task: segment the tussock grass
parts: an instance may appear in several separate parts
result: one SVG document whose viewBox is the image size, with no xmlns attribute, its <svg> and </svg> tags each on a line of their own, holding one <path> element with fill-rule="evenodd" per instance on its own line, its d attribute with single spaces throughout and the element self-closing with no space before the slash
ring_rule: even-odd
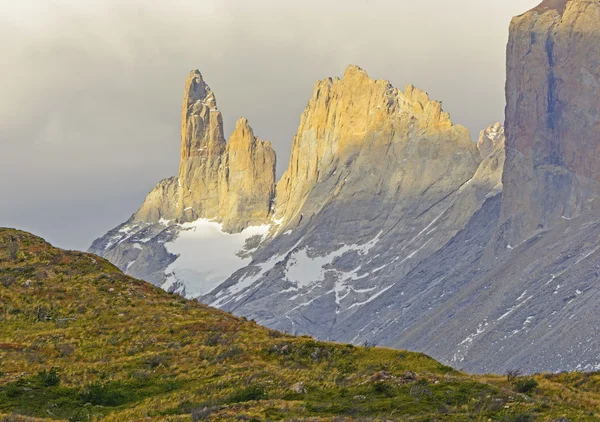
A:
<svg viewBox="0 0 600 422">
<path fill-rule="evenodd" d="M 41 418 L 71 421 L 169 421 L 224 420 L 256 421 L 277 420 L 351 421 L 368 420 L 423 421 L 496 421 L 557 420 L 564 416 L 570 421 L 597 421 L 600 408 L 600 375 L 593 374 L 536 375 L 536 386 L 530 382 L 525 394 L 518 392 L 514 383 L 501 376 L 473 376 L 455 371 L 422 354 L 372 347 L 367 348 L 313 341 L 310 337 L 294 337 L 263 328 L 254 323 L 168 293 L 143 282 L 124 275 L 110 263 L 94 255 L 58 250 L 39 238 L 17 230 L 0 229 L 0 421 L 32 421 Z"/>
</svg>

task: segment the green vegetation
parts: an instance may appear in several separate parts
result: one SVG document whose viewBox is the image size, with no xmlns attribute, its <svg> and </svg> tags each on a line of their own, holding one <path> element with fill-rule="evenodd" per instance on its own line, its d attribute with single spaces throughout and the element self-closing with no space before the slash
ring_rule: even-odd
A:
<svg viewBox="0 0 600 422">
<path fill-rule="evenodd" d="M 519 379 L 514 382 L 513 385 L 516 391 L 520 393 L 531 393 L 534 389 L 538 387 L 538 383 L 532 378 L 525 378 L 523 379 Z"/>
<path fill-rule="evenodd" d="M 93 255 L 56 249 L 37 237 L 16 230 L 0 229 L 0 421 L 31 421 L 35 418 L 70 421 L 171 421 L 230 420 L 253 421 L 282 420 L 341 421 L 385 420 L 404 421 L 558 421 L 565 417 L 569 422 L 598 420 L 600 413 L 600 374 L 565 374 L 522 377 L 517 372 L 509 376 L 473 376 L 456 371 L 422 354 L 374 347 L 363 347 L 319 342 L 307 337 L 295 337 L 263 328 L 254 323 L 165 292 L 143 282 L 126 276 L 108 262 Z"/>
</svg>

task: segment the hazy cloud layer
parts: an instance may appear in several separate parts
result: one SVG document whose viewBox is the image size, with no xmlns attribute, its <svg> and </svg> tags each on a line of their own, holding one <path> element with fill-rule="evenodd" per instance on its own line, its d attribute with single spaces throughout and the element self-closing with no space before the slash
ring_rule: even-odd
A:
<svg viewBox="0 0 600 422">
<path fill-rule="evenodd" d="M 0 23 L 0 149 L 0 226 L 12 226 L 32 231 L 63 247 L 86 249 L 92 239 L 129 217 L 157 181 L 178 172 L 180 107 L 184 79 L 190 69 L 199 68 L 215 92 L 226 122 L 226 131 L 232 130 L 236 118 L 247 116 L 257 135 L 273 142 L 278 153 L 280 174 L 287 165 L 291 143 L 302 111 L 317 79 L 339 75 L 350 62 L 366 69 L 373 78 L 388 79 L 399 88 L 411 82 L 443 102 L 455 122 L 467 125 L 475 138 L 482 127 L 503 118 L 505 47 L 510 17 L 536 5 L 536 0 L 505 0 L 501 2 L 474 0 L 345 0 L 254 0 L 145 0 L 28 0 L 4 3 Z"/>
</svg>

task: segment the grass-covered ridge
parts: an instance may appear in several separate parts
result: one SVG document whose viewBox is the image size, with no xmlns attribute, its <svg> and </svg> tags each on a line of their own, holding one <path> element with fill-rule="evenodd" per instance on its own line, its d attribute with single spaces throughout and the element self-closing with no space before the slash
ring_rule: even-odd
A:
<svg viewBox="0 0 600 422">
<path fill-rule="evenodd" d="M 90 254 L 59 250 L 34 235 L 10 229 L 0 229 L 0 416 L 0 421 L 31 421 L 46 417 L 57 420 L 154 421 L 225 420 L 258 421 L 285 420 L 512 421 L 554 420 L 589 421 L 600 418 L 600 375 L 569 374 L 509 380 L 504 376 L 477 377 L 459 373 L 422 354 L 379 348 L 363 348 L 314 341 L 310 338 L 285 335 L 231 315 L 167 293 L 144 282 L 126 276 L 105 260 Z"/>
</svg>

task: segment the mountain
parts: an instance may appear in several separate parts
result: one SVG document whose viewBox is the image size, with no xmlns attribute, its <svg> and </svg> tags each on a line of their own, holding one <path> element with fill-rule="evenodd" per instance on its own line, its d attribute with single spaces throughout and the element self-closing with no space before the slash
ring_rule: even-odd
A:
<svg viewBox="0 0 600 422">
<path fill-rule="evenodd" d="M 439 102 L 431 101 L 425 93 L 411 86 L 402 93 L 384 81 L 372 81 L 360 68 L 350 67 L 342 80 L 326 80 L 318 83 L 303 116 L 294 143 L 289 167 L 277 187 L 275 217 L 280 224 L 276 236 L 254 254 L 252 264 L 236 273 L 225 283 L 201 300 L 281 330 L 358 343 L 370 340 L 371 331 L 364 332 L 365 326 L 373 322 L 373 316 L 359 320 L 352 318 L 364 307 L 382 297 L 387 297 L 422 260 L 436 253 L 464 227 L 485 201 L 499 192 L 503 155 L 503 148 L 497 148 L 497 153 L 481 161 L 480 154 L 465 128 L 452 123 Z M 352 336 L 347 338 L 341 329 L 351 318 L 354 322 L 345 329 Z M 403 302 L 403 291 L 397 291 L 396 301 Z"/>
<path fill-rule="evenodd" d="M 599 375 L 568 374 L 528 377 L 472 376 L 455 371 L 422 354 L 387 349 L 318 342 L 308 337 L 294 337 L 261 327 L 255 323 L 174 295 L 123 274 L 109 262 L 91 254 L 58 250 L 40 238 L 21 231 L 0 228 L 0 385 L 0 421 L 64 420 L 147 421 L 250 420 L 394 420 L 403 421 L 488 419 L 509 421 L 550 420 L 596 421 Z"/>
<path fill-rule="evenodd" d="M 415 311 L 415 304 L 408 309 L 417 316 L 406 318 L 392 301 L 371 305 L 360 318 L 385 309 L 379 320 L 394 321 L 371 339 L 384 344 L 424 351 L 446 363 L 479 372 L 505 370 L 515 366 L 529 371 L 598 370 L 600 366 L 597 307 L 599 242 L 596 171 L 593 154 L 600 138 L 597 123 L 599 73 L 595 63 L 594 49 L 598 49 L 600 2 L 572 0 L 568 2 L 547 2 L 512 20 L 507 53 L 506 163 L 503 174 L 503 193 L 500 201 L 489 209 L 489 216 L 497 220 L 483 229 L 484 221 L 475 219 L 435 260 L 423 263 L 412 279 L 421 289 L 413 301 L 427 311 Z M 439 270 L 446 289 L 423 294 L 435 276 L 431 268 Z M 464 246 L 475 238 L 484 253 Z M 461 265 L 458 259 L 470 255 L 474 257 L 472 263 Z M 456 293 L 448 297 L 446 290 Z"/>
<path fill-rule="evenodd" d="M 331 78 L 318 82 L 304 113 L 294 142 L 289 167 L 278 184 L 270 213 L 265 213 L 264 201 L 249 201 L 246 216 L 258 213 L 262 219 L 234 218 L 240 225 L 222 224 L 231 220 L 231 210 L 214 206 L 197 215 L 175 200 L 181 189 L 170 195 L 164 185 L 177 186 L 175 178 L 158 185 L 137 213 L 126 223 L 95 242 L 90 251 L 106 257 L 128 273 L 146 279 L 162 287 L 247 316 L 275 328 L 330 338 L 339 324 L 393 287 L 397 279 L 410 272 L 421 260 L 437 252 L 466 225 L 487 199 L 500 193 L 503 153 L 501 135 L 489 149 L 479 151 L 465 127 L 453 124 L 438 102 L 430 100 L 426 93 L 410 85 L 402 92 L 386 81 L 372 81 L 364 70 L 350 65 L 341 79 Z M 220 115 L 206 111 L 206 87 L 199 94 L 189 94 L 191 81 L 201 78 L 194 71 L 186 83 L 182 129 L 182 163 L 179 177 L 185 196 L 200 198 L 199 203 L 221 202 L 220 190 L 206 187 L 208 162 L 222 156 L 244 132 L 255 138 L 243 120 L 227 145 L 220 136 L 210 138 L 217 130 L 195 136 L 204 152 L 219 144 L 218 153 L 190 159 L 189 110 L 190 98 L 198 98 L 199 116 L 207 116 L 198 127 L 220 126 Z M 245 160 L 264 174 L 263 156 L 245 153 Z M 238 184 L 229 189 L 227 198 L 249 193 L 247 188 Z M 218 169 L 231 173 L 234 162 L 221 159 Z M 265 183 L 245 177 L 250 185 L 272 186 L 270 177 Z M 214 94 L 210 93 L 210 106 L 214 108 Z M 350 340 L 364 342 L 360 335 Z"/>
<path fill-rule="evenodd" d="M 168 289 L 283 331 L 356 344 L 369 343 L 425 352 L 443 363 L 475 372 L 504 372 L 518 367 L 526 372 L 593 371 L 600 368 L 597 304 L 600 250 L 598 166 L 593 158 L 599 143 L 600 75 L 597 67 L 600 3 L 590 0 L 548 1 L 512 20 L 507 50 L 506 123 L 489 126 L 475 144 L 465 128 L 452 122 L 439 103 L 412 85 L 401 92 L 386 81 L 371 80 L 363 69 L 350 65 L 342 79 L 331 78 L 318 82 L 302 116 L 286 172 L 275 187 L 268 216 L 261 220 L 240 219 L 237 227 L 229 225 L 221 210 L 190 217 L 153 221 L 136 217 L 95 242 L 91 250 L 111 260 L 128 272 Z M 212 195 L 202 190 L 195 195 Z"/>
</svg>

